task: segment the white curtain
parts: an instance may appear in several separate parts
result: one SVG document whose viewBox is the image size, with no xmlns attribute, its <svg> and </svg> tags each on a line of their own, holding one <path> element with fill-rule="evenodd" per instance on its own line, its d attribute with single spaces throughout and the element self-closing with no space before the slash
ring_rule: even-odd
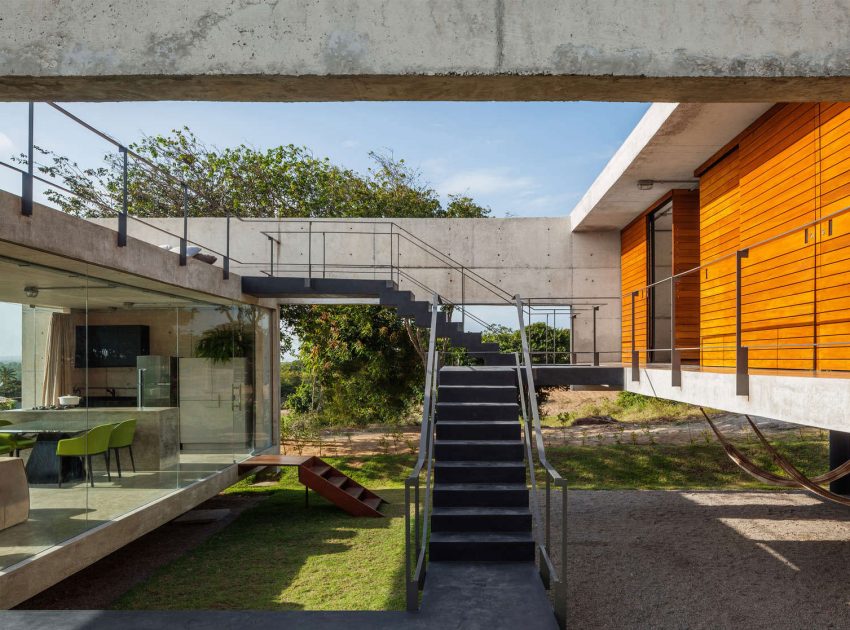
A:
<svg viewBox="0 0 850 630">
<path fill-rule="evenodd" d="M 71 314 L 53 313 L 51 318 L 46 349 L 41 405 L 57 405 L 59 396 L 72 394 L 72 375 L 74 338 Z"/>
</svg>

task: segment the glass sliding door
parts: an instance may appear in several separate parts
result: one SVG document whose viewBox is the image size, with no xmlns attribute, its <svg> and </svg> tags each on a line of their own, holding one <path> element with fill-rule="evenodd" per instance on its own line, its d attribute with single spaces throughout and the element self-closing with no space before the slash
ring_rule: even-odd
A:
<svg viewBox="0 0 850 630">
<path fill-rule="evenodd" d="M 647 228 L 648 232 L 648 278 L 650 285 L 671 277 L 673 269 L 673 203 L 669 202 L 649 215 Z M 670 281 L 651 287 L 649 292 L 650 322 L 649 332 L 650 340 L 649 347 L 653 349 L 649 357 L 650 363 L 669 363 L 671 359 L 671 296 Z"/>
</svg>

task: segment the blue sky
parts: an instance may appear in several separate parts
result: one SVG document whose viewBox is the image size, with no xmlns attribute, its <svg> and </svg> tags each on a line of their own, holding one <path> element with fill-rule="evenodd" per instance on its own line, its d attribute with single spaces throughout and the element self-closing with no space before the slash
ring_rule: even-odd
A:
<svg viewBox="0 0 850 630">
<path fill-rule="evenodd" d="M 187 124 L 206 143 L 220 147 L 243 143 L 259 148 L 291 143 L 309 147 L 314 154 L 361 172 L 370 167 L 369 151 L 391 152 L 422 172 L 425 179 L 443 196 L 453 193 L 468 194 L 499 216 L 556 216 L 568 214 L 649 106 L 641 103 L 446 103 L 442 102 L 258 103 L 153 102 L 139 103 L 67 104 L 69 110 L 122 142 L 130 142 L 145 134 L 164 133 Z M 43 105 L 36 105 L 36 143 L 70 156 L 85 166 L 96 166 L 108 146 Z M 22 104 L 0 104 L 0 156 L 6 161 L 10 153 L 23 151 L 26 140 L 26 106 Z M 0 174 L 0 186 L 17 191 L 18 179 Z"/>
<path fill-rule="evenodd" d="M 125 143 L 187 125 L 206 143 L 222 148 L 243 143 L 260 149 L 290 143 L 309 147 L 315 155 L 364 173 L 371 165 L 369 151 L 391 153 L 422 172 L 423 177 L 444 199 L 449 193 L 466 194 L 493 210 L 494 216 L 563 216 L 569 213 L 649 106 L 639 103 L 451 103 L 437 102 L 269 103 L 139 102 L 135 103 L 73 103 L 64 105 L 69 111 L 118 140 Z M 84 167 L 99 166 L 110 146 L 45 105 L 36 104 L 35 144 L 70 157 Z M 22 103 L 0 103 L 0 159 L 8 162 L 11 155 L 24 152 L 27 140 L 27 105 Z M 513 325 L 516 314 L 492 308 L 481 308 L 478 314 L 488 321 Z M 0 356 L 20 354 L 19 333 L 0 335 Z M 20 193 L 20 176 L 0 167 L 0 188 Z M 19 305 L 0 305 L 0 321 L 19 315 Z"/>
</svg>

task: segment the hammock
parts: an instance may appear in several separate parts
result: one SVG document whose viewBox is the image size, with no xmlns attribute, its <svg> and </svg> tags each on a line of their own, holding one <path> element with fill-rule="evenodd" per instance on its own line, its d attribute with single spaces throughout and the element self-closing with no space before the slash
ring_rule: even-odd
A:
<svg viewBox="0 0 850 630">
<path fill-rule="evenodd" d="M 806 477 L 773 447 L 769 443 L 749 416 L 745 415 L 751 427 L 766 450 L 770 453 L 774 460 L 791 478 L 782 477 L 774 474 L 758 466 L 748 458 L 730 442 L 724 436 L 702 408 L 699 408 L 731 460 L 746 472 L 758 480 L 771 485 L 796 488 L 802 487 L 825 499 L 845 505 L 850 506 L 850 499 L 826 490 L 820 486 L 831 482 L 850 474 L 850 461 L 846 462 L 825 474 L 810 479 Z"/>
<path fill-rule="evenodd" d="M 749 416 L 745 416 L 764 447 L 773 457 L 774 461 L 802 487 L 823 498 L 846 506 L 850 506 L 850 497 L 845 497 L 831 492 L 818 485 L 811 480 L 807 478 L 801 473 L 768 442 L 756 425 Z"/>
</svg>

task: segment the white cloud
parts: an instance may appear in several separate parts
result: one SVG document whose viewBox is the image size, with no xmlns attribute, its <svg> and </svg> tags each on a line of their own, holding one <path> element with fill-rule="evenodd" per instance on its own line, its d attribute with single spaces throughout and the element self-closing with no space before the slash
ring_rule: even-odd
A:
<svg viewBox="0 0 850 630">
<path fill-rule="evenodd" d="M 344 148 L 348 148 L 348 149 L 357 147 L 360 143 L 356 140 L 352 139 L 347 139 L 340 144 Z"/>
<path fill-rule="evenodd" d="M 515 175 L 508 169 L 473 169 L 455 173 L 440 183 L 439 190 L 445 194 L 469 194 L 474 197 L 497 194 L 529 194 L 539 186 L 533 177 Z"/>
<path fill-rule="evenodd" d="M 8 154 L 13 154 L 15 151 L 15 146 L 11 139 L 6 135 L 0 131 L 0 154 L 3 154 L 4 158 Z"/>
</svg>

